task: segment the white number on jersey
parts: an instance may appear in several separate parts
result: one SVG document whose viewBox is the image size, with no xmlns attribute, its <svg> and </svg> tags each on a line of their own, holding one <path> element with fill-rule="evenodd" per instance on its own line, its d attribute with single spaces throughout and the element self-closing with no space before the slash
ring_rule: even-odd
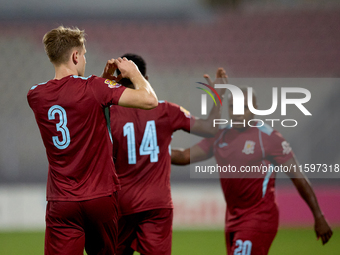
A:
<svg viewBox="0 0 340 255">
<path fill-rule="evenodd" d="M 155 121 L 147 121 L 143 137 L 139 150 L 139 155 L 150 155 L 150 162 L 158 162 L 159 147 L 157 144 L 157 137 Z M 123 134 L 127 137 L 128 157 L 128 164 L 136 164 L 136 148 L 135 137 L 134 126 L 132 122 L 127 122 L 123 128 Z"/>
<path fill-rule="evenodd" d="M 251 255 L 252 244 L 250 240 L 243 241 L 239 239 L 237 239 L 235 245 L 236 247 L 234 251 L 234 255 Z"/>
<path fill-rule="evenodd" d="M 127 136 L 128 158 L 128 163 L 131 164 L 136 164 L 136 156 L 135 143 L 134 124 L 131 122 L 129 122 L 125 124 L 123 128 L 123 132 L 124 136 Z"/>
<path fill-rule="evenodd" d="M 48 114 L 48 119 L 50 120 L 54 120 L 55 118 L 55 114 L 59 114 L 59 123 L 56 124 L 56 130 L 61 133 L 62 137 L 62 141 L 59 140 L 58 136 L 54 136 L 52 137 L 53 143 L 58 149 L 64 149 L 68 147 L 70 143 L 70 134 L 69 130 L 66 125 L 67 125 L 67 117 L 66 112 L 64 108 L 58 105 L 54 105 L 49 109 Z"/>
</svg>

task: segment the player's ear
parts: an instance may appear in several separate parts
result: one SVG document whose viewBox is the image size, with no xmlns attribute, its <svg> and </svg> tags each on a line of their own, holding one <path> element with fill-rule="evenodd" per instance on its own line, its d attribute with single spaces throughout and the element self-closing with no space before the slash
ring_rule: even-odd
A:
<svg viewBox="0 0 340 255">
<path fill-rule="evenodd" d="M 148 79 L 148 75 L 146 75 L 144 76 L 147 81 Z"/>
<path fill-rule="evenodd" d="M 72 56 L 70 57 L 72 57 L 72 61 L 75 65 L 79 62 L 78 58 L 79 56 L 79 52 L 76 50 L 72 52 Z"/>
</svg>

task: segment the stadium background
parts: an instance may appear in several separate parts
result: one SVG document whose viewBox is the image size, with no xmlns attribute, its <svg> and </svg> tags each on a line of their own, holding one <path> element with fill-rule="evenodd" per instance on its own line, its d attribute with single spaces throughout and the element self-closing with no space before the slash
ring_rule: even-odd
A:
<svg viewBox="0 0 340 255">
<path fill-rule="evenodd" d="M 338 117 L 340 89 L 340 32 L 340 4 L 335 0 L 271 0 L 216 0 L 132 1 L 87 0 L 77 1 L 0 0 L 0 136 L 2 140 L 0 144 L 0 254 L 14 254 L 15 244 L 7 248 L 3 248 L 17 238 L 12 234 L 18 232 L 44 231 L 45 187 L 47 172 L 47 162 L 45 152 L 33 114 L 27 104 L 26 95 L 31 86 L 52 78 L 54 71 L 43 50 L 41 39 L 47 31 L 59 25 L 76 26 L 87 31 L 87 60 L 86 75 L 95 74 L 100 75 L 107 59 L 117 57 L 128 52 L 140 54 L 147 60 L 149 79 L 159 98 L 179 104 L 198 116 L 199 108 L 192 109 L 192 100 L 200 100 L 192 95 L 192 88 L 196 87 L 195 81 L 205 82 L 202 76 L 205 72 L 213 77 L 217 67 L 224 67 L 230 78 L 230 83 L 249 82 L 253 79 L 290 79 L 295 84 L 302 81 L 313 85 L 312 101 L 313 117 L 299 122 L 300 131 L 278 128 L 290 143 L 301 163 L 325 163 L 329 165 L 340 164 L 339 135 L 340 121 Z M 177 167 L 173 166 L 171 179 L 175 209 L 174 230 L 174 247 L 183 240 L 195 246 L 203 243 L 200 238 L 209 240 L 209 235 L 216 232 L 223 252 L 223 226 L 225 206 L 217 179 L 190 179 L 189 167 Z M 300 246 L 304 246 L 302 236 L 307 236 L 314 241 L 312 229 L 313 221 L 312 215 L 288 179 L 280 178 L 277 182 L 277 197 L 280 209 L 280 230 L 297 232 L 309 229 L 296 237 Z M 340 174 L 334 174 L 328 178 L 310 178 L 323 211 L 331 224 L 335 228 L 340 226 Z M 198 139 L 179 131 L 174 134 L 172 147 L 189 147 Z M 335 245 L 339 238 L 335 234 L 326 254 L 340 254 L 340 248 Z M 217 254 L 204 245 L 207 250 L 204 254 Z M 320 254 L 318 245 L 310 254 Z M 295 246 L 285 238 L 283 244 Z M 177 254 L 195 254 L 188 251 Z M 185 236 L 187 229 L 194 230 Z M 26 234 L 23 240 L 30 240 Z M 43 244 L 39 235 L 39 245 Z"/>
</svg>

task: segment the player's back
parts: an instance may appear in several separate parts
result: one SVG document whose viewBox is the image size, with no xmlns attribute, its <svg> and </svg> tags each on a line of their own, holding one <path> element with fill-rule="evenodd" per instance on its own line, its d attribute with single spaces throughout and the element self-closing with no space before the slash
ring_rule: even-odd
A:
<svg viewBox="0 0 340 255">
<path fill-rule="evenodd" d="M 111 107 L 111 129 L 113 140 L 113 155 L 122 190 L 118 192 L 120 211 L 122 215 L 159 208 L 172 208 L 171 192 L 170 187 L 170 172 L 171 168 L 170 149 L 169 147 L 171 142 L 173 132 L 179 129 L 190 130 L 190 115 L 182 108 L 177 105 L 164 101 L 160 101 L 158 106 L 151 110 L 144 110 L 114 106 Z"/>
<path fill-rule="evenodd" d="M 89 199 L 112 193 L 116 188 L 117 180 L 114 171 L 114 166 L 111 155 L 112 147 L 109 136 L 103 108 L 103 102 L 109 101 L 102 96 L 110 91 L 104 79 L 94 76 L 86 78 L 75 76 L 68 76 L 58 80 L 52 80 L 32 87 L 28 94 L 29 104 L 34 112 L 46 150 L 49 163 L 49 171 L 47 187 L 47 200 L 72 200 L 70 201 Z M 121 93 L 117 93 L 117 99 L 112 101 L 118 101 Z M 94 92 L 94 86 L 98 86 Z"/>
</svg>

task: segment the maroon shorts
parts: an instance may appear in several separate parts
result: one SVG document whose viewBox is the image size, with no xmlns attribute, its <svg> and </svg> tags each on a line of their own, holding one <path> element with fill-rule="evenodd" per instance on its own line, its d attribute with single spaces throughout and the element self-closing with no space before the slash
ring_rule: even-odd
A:
<svg viewBox="0 0 340 255">
<path fill-rule="evenodd" d="M 53 255 L 57 254 L 64 255 L 83 255 L 85 249 L 88 255 L 97 254 L 115 254 L 117 242 L 117 236 L 118 232 L 117 225 L 118 212 L 117 207 L 117 197 L 116 192 L 111 196 L 103 197 L 90 200 L 77 202 L 73 201 L 66 202 L 64 201 L 49 201 L 47 205 L 46 214 L 45 250 L 45 255 Z"/>
<path fill-rule="evenodd" d="M 250 230 L 241 230 L 243 231 L 229 232 L 225 233 L 227 248 L 227 254 L 230 255 L 267 255 L 270 247 L 275 237 L 276 232 L 261 232 Z"/>
<path fill-rule="evenodd" d="M 156 210 L 151 210 L 123 216 L 119 219 L 118 224 L 119 233 L 118 240 L 117 255 L 132 255 L 134 251 L 136 251 L 143 255 L 143 254 L 152 255 L 171 255 L 172 231 L 173 209 L 154 209 Z"/>
</svg>

